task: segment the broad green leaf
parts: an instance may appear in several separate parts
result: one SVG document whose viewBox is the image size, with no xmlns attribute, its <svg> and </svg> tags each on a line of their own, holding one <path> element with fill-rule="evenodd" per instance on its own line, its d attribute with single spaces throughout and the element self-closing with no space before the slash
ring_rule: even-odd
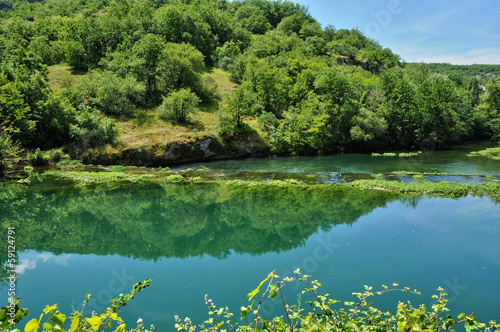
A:
<svg viewBox="0 0 500 332">
<path fill-rule="evenodd" d="M 277 295 L 277 290 L 276 292 L 277 286 L 273 285 L 271 285 L 270 288 L 269 296 L 273 301 L 274 299 Z"/>
<path fill-rule="evenodd" d="M 37 320 L 35 319 L 31 319 L 26 325 L 24 329 L 25 332 L 37 332 L 39 327 L 39 324 Z"/>
<path fill-rule="evenodd" d="M 91 318 L 86 318 L 86 321 L 90 324 L 92 329 L 96 332 L 101 324 L 101 317 L 97 316 L 95 316 Z"/>
<path fill-rule="evenodd" d="M 61 326 L 62 327 L 66 319 L 66 316 L 63 314 L 59 312 L 56 312 L 50 319 L 50 321 L 54 322 L 56 324 Z"/>
<path fill-rule="evenodd" d="M 243 307 L 243 305 L 240 309 L 241 313 L 241 319 L 244 319 L 248 313 L 252 310 L 251 305 L 247 307 Z"/>
<path fill-rule="evenodd" d="M 259 293 L 260 289 L 260 288 L 264 283 L 268 281 L 270 277 L 274 276 L 274 271 L 270 273 L 267 278 L 262 281 L 256 289 L 251 292 L 247 295 L 249 299 L 250 302 L 256 294 Z"/>
<path fill-rule="evenodd" d="M 125 332 L 125 327 L 126 325 L 124 324 L 120 324 L 122 325 L 119 325 L 115 331 L 116 332 Z"/>
<path fill-rule="evenodd" d="M 51 324 L 47 322 L 45 322 L 45 324 L 44 322 L 42 326 L 43 328 L 43 329 L 48 331 L 52 330 L 53 327 L 52 324 Z"/>
<path fill-rule="evenodd" d="M 74 317 L 70 326 L 70 331 L 73 332 L 74 332 L 78 330 L 78 326 L 80 321 L 79 317 L 75 317 L 75 319 Z"/>
<path fill-rule="evenodd" d="M 57 304 L 52 305 L 54 306 L 45 305 L 47 306 L 43 309 L 43 313 L 47 314 L 53 311 L 57 308 Z"/>
</svg>

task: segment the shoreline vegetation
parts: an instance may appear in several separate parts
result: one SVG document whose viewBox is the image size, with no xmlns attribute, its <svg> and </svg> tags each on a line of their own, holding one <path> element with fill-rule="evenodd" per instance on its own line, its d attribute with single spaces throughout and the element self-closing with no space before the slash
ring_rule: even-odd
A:
<svg viewBox="0 0 500 332">
<path fill-rule="evenodd" d="M 242 331 L 366 331 L 425 331 L 434 332 L 448 330 L 456 326 L 463 327 L 468 332 L 476 330 L 488 332 L 498 331 L 500 327 L 495 321 L 484 323 L 478 322 L 474 314 L 467 315 L 463 313 L 453 316 L 449 314 L 447 294 L 442 287 L 437 288 L 438 295 L 432 295 L 433 304 L 429 309 L 425 305 L 413 306 L 411 302 L 399 302 L 396 312 L 382 311 L 376 308 L 372 299 L 393 292 L 421 295 L 419 291 L 406 287 L 401 287 L 395 283 L 390 286 L 382 285 L 379 291 L 365 285 L 363 291 L 352 293 L 354 300 L 344 301 L 332 299 L 329 294 L 320 294 L 321 283 L 296 269 L 292 276 L 280 277 L 273 271 L 252 291 L 247 295 L 250 306 L 241 306 L 239 314 L 235 316 L 227 306 L 218 307 L 205 294 L 205 303 L 207 307 L 208 319 L 196 326 L 188 316 L 182 320 L 175 314 L 175 327 L 177 331 L 194 332 L 198 326 L 201 332 Z M 148 279 L 134 285 L 130 293 L 111 300 L 111 305 L 100 314 L 93 312 L 89 317 L 87 312 L 74 310 L 70 315 L 59 312 L 57 304 L 46 307 L 38 320 L 34 318 L 25 323 L 24 331 L 18 328 L 13 331 L 37 332 L 41 326 L 41 332 L 96 331 L 133 332 L 155 332 L 154 324 L 146 328 L 147 322 L 139 318 L 135 327 L 128 329 L 123 319 L 117 315 L 136 295 L 151 285 L 152 280 Z M 9 330 L 19 324 L 23 318 L 28 315 L 28 310 L 20 306 L 21 298 L 10 298 L 11 305 L 0 308 L 0 323 L 3 330 Z M 284 310 L 286 316 L 266 317 L 261 310 L 262 301 L 268 300 L 280 303 Z M 296 303 L 287 303 L 282 290 L 295 286 L 304 287 Z M 302 308 L 301 304 L 302 299 L 312 306 L 308 309 Z M 83 303 L 83 309 L 92 295 L 87 294 Z"/>
<path fill-rule="evenodd" d="M 468 157 L 486 157 L 495 160 L 499 160 L 500 162 L 500 147 L 493 147 L 495 148 L 490 148 L 483 150 L 471 152 L 472 153 L 467 154 Z"/>
<path fill-rule="evenodd" d="M 121 166 L 93 168 L 92 170 L 44 170 L 35 173 L 33 166 L 25 166 L 24 177 L 16 181 L 8 181 L 3 183 L 7 185 L 16 183 L 37 188 L 44 183 L 49 187 L 63 183 L 69 187 L 108 185 L 141 184 L 189 185 L 218 184 L 222 186 L 236 186 L 261 189 L 286 187 L 307 188 L 311 190 L 332 187 L 342 190 L 342 188 L 357 188 L 363 190 L 382 190 L 402 194 L 449 197 L 457 198 L 472 195 L 481 197 L 485 195 L 496 201 L 500 201 L 500 178 L 491 175 L 475 174 L 454 174 L 434 172 L 411 172 L 401 171 L 384 174 L 363 175 L 363 178 L 347 178 L 335 183 L 317 183 L 313 174 L 300 178 L 293 178 L 265 179 L 259 178 L 260 172 L 255 172 L 255 179 L 241 179 L 224 175 L 220 172 L 212 171 L 204 166 L 199 170 L 188 170 L 181 172 L 174 172 L 167 168 L 150 169 L 138 167 L 126 167 Z M 460 178 L 466 179 L 472 177 L 478 179 L 480 183 L 468 183 L 460 182 Z M 441 179 L 448 176 L 453 178 L 454 182 L 446 181 Z M 437 176 L 441 178 L 439 182 L 431 178 Z M 271 174 L 265 173 L 266 178 Z"/>
<path fill-rule="evenodd" d="M 129 165 L 154 167 L 213 160 L 266 156 L 322 155 L 341 152 L 361 152 L 390 157 L 399 150 L 398 157 L 413 157 L 417 151 L 435 150 L 470 140 L 496 139 L 500 138 L 500 65 L 451 66 L 444 64 L 408 64 L 390 49 L 367 37 L 357 29 L 337 29 L 334 25 L 323 26 L 309 13 L 307 7 L 288 1 L 256 0 L 223 1 L 219 0 L 179 1 L 164 0 L 150 1 L 126 0 L 122 2 L 64 0 L 44 1 L 12 0 L 4 3 L 0 11 L 0 97 L 3 103 L 0 118 L 0 175 L 24 158 L 44 163 L 42 154 L 59 151 L 84 164 Z"/>
</svg>

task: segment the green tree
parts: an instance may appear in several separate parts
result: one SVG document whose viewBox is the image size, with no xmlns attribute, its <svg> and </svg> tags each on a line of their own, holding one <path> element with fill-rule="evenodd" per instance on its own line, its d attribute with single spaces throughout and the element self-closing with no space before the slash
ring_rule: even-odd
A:
<svg viewBox="0 0 500 332">
<path fill-rule="evenodd" d="M 0 127 L 3 133 L 20 137 L 31 135 L 35 128 L 36 123 L 29 118 L 30 107 L 25 102 L 24 97 L 19 90 L 14 82 L 8 80 L 6 75 L 0 73 Z"/>
<path fill-rule="evenodd" d="M 189 89 L 180 89 L 180 90 L 172 92 L 168 97 L 164 98 L 162 104 L 158 107 L 158 111 L 161 118 L 165 120 L 171 120 L 177 122 L 186 122 L 188 115 L 194 111 L 197 107 L 200 101 L 196 94 Z"/>
<path fill-rule="evenodd" d="M 494 78 L 489 81 L 486 85 L 486 93 L 481 97 L 481 101 L 479 107 L 478 105 L 478 110 L 482 115 L 483 120 L 489 133 L 495 137 L 500 137 L 500 78 Z"/>
<path fill-rule="evenodd" d="M 252 114 L 252 109 L 249 102 L 248 96 L 248 92 L 246 91 L 244 86 L 240 86 L 224 99 L 226 105 L 223 109 L 223 113 L 227 114 L 231 120 L 231 124 L 239 128 L 243 128 L 243 118 L 248 115 Z"/>
<path fill-rule="evenodd" d="M 158 91 L 157 78 L 159 74 L 158 66 L 161 53 L 166 46 L 166 44 L 163 39 L 159 35 L 151 34 L 147 34 L 134 44 L 132 48 L 132 54 L 137 58 L 141 60 L 140 66 L 135 66 L 134 71 L 136 78 L 140 81 L 144 81 L 146 84 L 146 88 L 148 92 L 154 92 Z"/>
<path fill-rule="evenodd" d="M 0 136 L 0 177 L 3 177 L 5 171 L 20 160 L 20 155 L 22 151 L 19 145 L 15 143 L 9 135 L 1 131 Z"/>
<path fill-rule="evenodd" d="M 146 89 L 142 82 L 138 82 L 134 77 L 128 76 L 124 78 L 120 77 L 109 71 L 95 70 L 86 76 L 84 81 L 74 88 L 77 91 L 81 91 L 86 100 L 87 104 L 100 110 L 106 114 L 119 117 L 124 117 L 129 116 L 132 111 L 136 108 L 136 105 L 141 103 Z"/>
<path fill-rule="evenodd" d="M 387 120 L 388 126 L 388 136 L 391 141 L 390 145 L 399 148 L 406 148 L 410 147 L 415 143 L 416 137 L 416 132 L 421 126 L 421 121 L 418 114 L 417 108 L 415 87 L 408 78 L 402 68 L 396 67 L 384 72 L 381 76 L 382 86 L 387 102 L 387 110 L 383 117 Z"/>
<path fill-rule="evenodd" d="M 160 56 L 158 64 L 160 91 L 169 93 L 168 92 L 179 89 L 190 89 L 194 91 L 199 91 L 201 87 L 201 73 L 204 69 L 203 54 L 190 44 L 183 44 L 167 43 Z"/>
<path fill-rule="evenodd" d="M 249 91 L 254 94 L 255 102 L 261 105 L 265 111 L 274 113 L 277 117 L 281 117 L 283 111 L 289 106 L 289 90 L 291 87 L 293 82 L 284 69 L 276 67 L 272 67 L 264 60 L 248 61 L 245 79 L 248 83 Z"/>
<path fill-rule="evenodd" d="M 153 19 L 153 32 L 164 37 L 166 42 L 175 43 L 188 43 L 192 45 L 202 53 L 207 61 L 210 62 L 214 47 L 214 37 L 211 32 L 209 24 L 206 23 L 194 5 L 174 4 L 168 4 L 155 11 Z"/>
<path fill-rule="evenodd" d="M 271 26 L 264 15 L 264 12 L 257 6 L 253 5 L 248 2 L 248 3 L 241 6 L 236 12 L 233 19 L 233 23 L 235 26 L 239 26 L 249 31 L 254 34 L 263 34 L 271 28 Z"/>
</svg>

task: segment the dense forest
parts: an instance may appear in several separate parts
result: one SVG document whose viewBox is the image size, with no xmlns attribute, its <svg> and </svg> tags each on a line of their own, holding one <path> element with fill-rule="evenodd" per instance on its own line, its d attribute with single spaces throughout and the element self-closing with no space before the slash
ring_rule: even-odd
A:
<svg viewBox="0 0 500 332">
<path fill-rule="evenodd" d="M 500 76 L 500 65 L 497 64 L 495 65 L 475 64 L 471 65 L 454 65 L 447 63 L 430 63 L 424 65 L 428 68 L 433 72 L 444 74 L 456 81 L 460 81 L 465 79 L 469 77 L 476 77 L 482 85 L 486 84 L 490 79 L 494 79 Z M 416 65 L 413 63 L 408 63 L 409 66 Z"/>
<path fill-rule="evenodd" d="M 251 133 L 260 137 L 274 154 L 313 154 L 343 151 L 369 151 L 422 149 L 425 145 L 455 144 L 468 139 L 497 137 L 500 133 L 500 78 L 490 77 L 487 81 L 470 74 L 468 68 L 457 70 L 443 65 L 438 68 L 422 64 L 405 64 L 400 57 L 356 29 L 348 30 L 320 25 L 308 12 L 307 8 L 289 1 L 249 0 L 50 0 L 36 1 L 15 0 L 2 2 L 0 8 L 0 150 L 2 170 L 17 161 L 23 153 L 38 148 L 45 150 L 62 147 L 77 157 L 86 150 L 120 143 L 122 134 L 116 123 L 153 114 L 154 119 L 149 126 L 162 126 L 169 123 L 192 128 L 191 114 L 199 110 L 216 115 L 217 123 L 214 137 L 222 141 L 234 139 L 234 132 Z M 58 64 L 68 64 L 72 75 L 56 90 L 49 80 L 50 68 Z M 210 75 L 215 70 L 227 74 L 232 88 L 221 94 Z"/>
</svg>

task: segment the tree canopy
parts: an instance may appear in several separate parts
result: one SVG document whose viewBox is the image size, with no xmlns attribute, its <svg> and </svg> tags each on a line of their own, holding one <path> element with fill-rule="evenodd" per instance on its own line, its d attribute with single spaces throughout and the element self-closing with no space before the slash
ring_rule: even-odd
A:
<svg viewBox="0 0 500 332">
<path fill-rule="evenodd" d="M 174 98 L 180 90 L 191 91 L 202 106 L 229 114 L 220 118 L 234 123 L 233 130 L 245 130 L 244 119 L 257 118 L 272 150 L 277 153 L 296 154 L 357 150 L 415 149 L 430 142 L 436 145 L 457 143 L 467 139 L 499 137 L 499 89 L 498 66 L 454 66 L 443 64 L 406 64 L 394 53 L 355 29 L 337 29 L 333 26 L 322 27 L 308 12 L 307 7 L 288 1 L 266 0 L 123 0 L 60 0 L 33 2 L 26 0 L 13 0 L 11 8 L 0 10 L 0 123 L 3 137 L 24 148 L 48 148 L 80 144 L 83 133 L 91 133 L 97 124 L 102 135 L 111 136 L 85 146 L 97 146 L 116 138 L 116 131 L 108 128 L 116 120 L 133 117 L 144 109 L 155 109 L 165 100 Z M 234 91 L 234 97 L 217 96 L 204 85 L 203 74 L 215 67 L 227 71 L 234 84 L 245 86 Z M 47 66 L 66 62 L 73 72 L 84 76 L 80 82 L 54 92 L 49 86 Z M 89 114 L 99 121 L 85 127 Z"/>
</svg>

